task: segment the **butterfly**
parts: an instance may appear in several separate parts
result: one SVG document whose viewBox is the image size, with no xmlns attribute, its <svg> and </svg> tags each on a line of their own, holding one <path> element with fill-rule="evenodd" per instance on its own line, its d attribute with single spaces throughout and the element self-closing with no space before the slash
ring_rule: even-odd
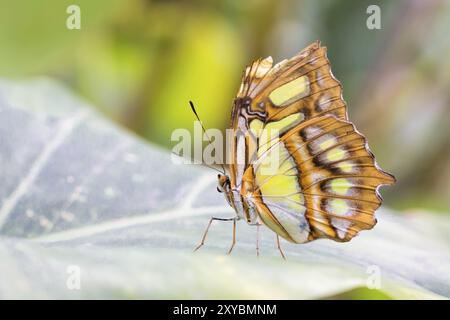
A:
<svg viewBox="0 0 450 320">
<path fill-rule="evenodd" d="M 343 242 L 349 241 L 361 231 L 373 228 L 377 221 L 373 214 L 383 201 L 378 190 L 381 185 L 389 185 L 395 183 L 395 177 L 379 168 L 365 138 L 349 120 L 340 82 L 332 74 L 326 48 L 316 41 L 296 55 L 273 66 L 272 58 L 258 59 L 246 68 L 239 91 L 233 103 L 230 126 L 233 131 L 233 135 L 228 173 L 218 175 L 218 191 L 224 193 L 226 199 L 237 215 L 231 218 L 211 218 L 197 250 L 203 245 L 209 228 L 214 220 L 233 221 L 233 241 L 228 253 L 232 251 L 235 244 L 236 220 L 245 219 L 248 224 L 257 226 L 257 254 L 259 255 L 258 233 L 260 225 L 264 225 L 276 233 L 277 246 L 283 258 L 279 236 L 292 243 L 305 243 L 322 238 Z"/>
</svg>

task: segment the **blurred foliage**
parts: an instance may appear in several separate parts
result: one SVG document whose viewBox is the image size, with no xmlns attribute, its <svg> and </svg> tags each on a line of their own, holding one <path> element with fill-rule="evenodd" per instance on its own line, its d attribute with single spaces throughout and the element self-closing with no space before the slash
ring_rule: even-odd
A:
<svg viewBox="0 0 450 320">
<path fill-rule="evenodd" d="M 231 0 L 163 1 L 125 0 L 75 1 L 81 8 L 82 30 L 68 30 L 65 25 L 67 17 L 66 9 L 73 1 L 50 0 L 36 1 L 11 1 L 0 0 L 0 76 L 15 78 L 46 75 L 60 79 L 98 107 L 106 115 L 148 139 L 167 147 L 171 147 L 170 134 L 174 128 L 184 127 L 192 130 L 193 117 L 187 103 L 193 99 L 206 127 L 226 128 L 233 98 L 239 86 L 242 69 L 255 58 L 272 55 L 276 61 L 289 57 L 318 38 L 327 46 L 334 73 L 344 86 L 344 97 L 348 103 L 350 117 L 366 136 L 382 168 L 397 175 L 398 183 L 385 194 L 388 205 L 400 208 L 421 207 L 444 211 L 450 211 L 450 110 L 449 106 L 450 64 L 450 5 L 448 1 L 348 1 L 326 0 L 322 1 L 266 0 L 235 1 Z M 382 30 L 368 30 L 366 26 L 366 8 L 371 4 L 379 4 L 382 15 Z"/>
<path fill-rule="evenodd" d="M 352 300 L 356 299 L 373 300 L 392 300 L 392 297 L 381 291 L 376 289 L 370 289 L 366 287 L 360 287 L 341 293 L 326 298 L 326 300 Z"/>
</svg>

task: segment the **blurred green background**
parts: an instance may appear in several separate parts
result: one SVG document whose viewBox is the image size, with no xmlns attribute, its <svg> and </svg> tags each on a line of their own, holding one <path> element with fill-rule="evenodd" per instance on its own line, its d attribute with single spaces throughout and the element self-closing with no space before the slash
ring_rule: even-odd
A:
<svg viewBox="0 0 450 320">
<path fill-rule="evenodd" d="M 395 175 L 399 183 L 383 192 L 388 205 L 401 210 L 421 208 L 444 213 L 450 211 L 450 1 L 342 1 L 332 0 L 312 1 L 238 0 L 158 1 L 130 0 L 70 1 L 54 0 L 32 1 L 10 1 L 0 0 L 0 76 L 10 78 L 27 78 L 35 76 L 49 76 L 60 80 L 98 108 L 101 113 L 149 140 L 169 148 L 172 129 L 183 127 L 192 130 L 194 118 L 188 106 L 188 100 L 194 100 L 205 126 L 225 129 L 228 124 L 232 100 L 238 89 L 244 67 L 256 58 L 272 55 L 275 61 L 290 57 L 317 38 L 327 47 L 334 74 L 344 85 L 344 98 L 348 104 L 350 118 L 367 137 L 381 167 Z M 367 8 L 372 3 L 381 7 L 382 30 L 369 30 L 366 26 Z M 81 30 L 66 29 L 67 7 L 75 3 L 81 7 Z"/>
</svg>

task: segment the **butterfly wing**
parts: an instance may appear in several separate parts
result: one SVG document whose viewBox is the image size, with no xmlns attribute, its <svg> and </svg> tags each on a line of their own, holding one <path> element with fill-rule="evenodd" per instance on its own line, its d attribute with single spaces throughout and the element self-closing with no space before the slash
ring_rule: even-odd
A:
<svg viewBox="0 0 450 320">
<path fill-rule="evenodd" d="M 346 104 L 342 97 L 342 86 L 332 73 L 326 49 L 317 41 L 306 48 L 289 60 L 285 60 L 272 67 L 272 57 L 254 62 L 245 72 L 242 85 L 238 94 L 238 98 L 250 97 L 252 101 L 251 106 L 251 112 L 265 113 L 265 122 L 276 121 L 294 113 L 301 113 L 305 120 L 325 114 L 332 114 L 341 119 L 347 119 Z"/>
<path fill-rule="evenodd" d="M 240 185 L 244 171 L 248 167 L 251 155 L 256 149 L 249 147 L 253 141 L 248 137 L 249 123 L 254 119 L 258 119 L 265 124 L 279 121 L 294 114 L 302 121 L 325 114 L 332 114 L 341 119 L 347 119 L 346 103 L 342 98 L 342 87 L 332 74 L 329 61 L 326 54 L 326 49 L 317 41 L 306 48 L 289 60 L 285 60 L 273 66 L 272 58 L 259 59 L 245 69 L 241 85 L 233 106 L 230 126 L 234 131 L 231 149 L 230 173 L 232 185 Z"/>
<path fill-rule="evenodd" d="M 252 166 L 255 190 L 254 197 L 258 199 L 258 211 L 263 222 L 273 230 L 292 242 L 303 243 L 319 238 L 328 238 L 338 241 L 347 241 L 354 237 L 360 230 L 370 229 L 377 223 L 373 213 L 382 204 L 378 189 L 381 185 L 394 183 L 394 177 L 379 169 L 365 139 L 350 122 L 338 119 L 331 114 L 310 119 L 285 132 L 268 150 L 263 150 L 258 159 Z M 278 163 L 271 173 L 263 173 L 264 163 L 269 164 Z"/>
<path fill-rule="evenodd" d="M 271 229 L 289 241 L 299 243 L 307 242 L 317 238 L 329 238 L 339 241 L 348 241 L 361 230 L 372 228 L 376 222 L 373 214 L 382 202 L 377 190 L 380 185 L 393 183 L 395 178 L 378 168 L 364 138 L 348 120 L 345 102 L 342 97 L 342 87 L 332 74 L 329 61 L 326 55 L 326 48 L 315 42 L 290 59 L 273 66 L 271 57 L 256 61 L 246 69 L 239 92 L 234 103 L 231 120 L 231 127 L 234 131 L 232 142 L 230 172 L 231 184 L 234 189 L 241 187 L 240 201 L 244 202 L 243 195 L 253 192 L 253 198 L 259 217 Z M 275 131 L 277 135 L 271 136 L 270 131 Z"/>
</svg>

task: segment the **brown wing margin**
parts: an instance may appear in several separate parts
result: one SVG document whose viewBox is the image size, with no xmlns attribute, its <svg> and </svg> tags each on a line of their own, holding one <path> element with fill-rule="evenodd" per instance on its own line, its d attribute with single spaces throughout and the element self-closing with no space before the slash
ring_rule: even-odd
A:
<svg viewBox="0 0 450 320">
<path fill-rule="evenodd" d="M 306 120 L 320 115 L 331 114 L 343 120 L 348 119 L 347 115 L 346 104 L 342 96 L 342 86 L 332 73 L 326 47 L 321 47 L 319 40 L 312 44 L 290 59 L 281 62 L 269 69 L 272 63 L 271 57 L 264 59 L 255 61 L 251 66 L 247 68 L 243 78 L 243 84 L 237 97 L 249 97 L 252 99 L 251 108 L 253 112 L 266 112 L 266 122 L 277 121 L 291 114 L 299 112 L 303 113 Z M 273 104 L 268 97 L 272 91 L 302 76 L 307 76 L 309 87 L 309 93 L 305 96 L 282 107 L 278 107 Z"/>
<path fill-rule="evenodd" d="M 348 241 L 356 235 L 360 230 L 371 229 L 376 223 L 374 213 L 381 204 L 382 200 L 378 190 L 381 185 L 387 185 L 395 183 L 395 178 L 379 168 L 364 136 L 357 131 L 352 123 L 329 115 L 315 118 L 303 123 L 292 129 L 282 136 L 281 140 L 294 158 L 300 172 L 298 176 L 305 200 L 306 214 L 311 229 L 310 240 L 318 238 L 330 238 L 337 241 Z"/>
</svg>

